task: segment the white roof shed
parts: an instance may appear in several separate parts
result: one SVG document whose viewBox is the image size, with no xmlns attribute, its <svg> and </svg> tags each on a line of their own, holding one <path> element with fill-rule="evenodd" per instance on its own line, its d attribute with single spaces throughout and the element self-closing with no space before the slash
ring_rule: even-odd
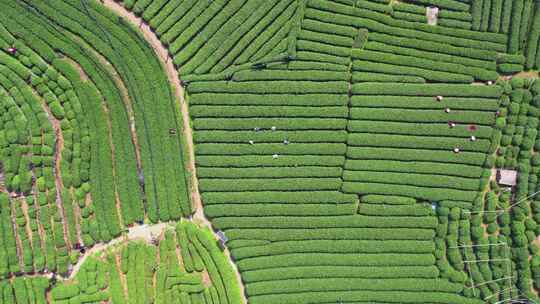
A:
<svg viewBox="0 0 540 304">
<path fill-rule="evenodd" d="M 508 186 L 515 186 L 517 183 L 517 172 L 516 170 L 499 169 L 497 172 L 496 179 L 498 184 Z"/>
</svg>

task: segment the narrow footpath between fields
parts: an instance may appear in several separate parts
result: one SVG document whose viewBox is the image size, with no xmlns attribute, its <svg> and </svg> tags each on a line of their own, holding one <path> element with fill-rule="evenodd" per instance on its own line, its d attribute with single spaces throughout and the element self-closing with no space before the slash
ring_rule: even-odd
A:
<svg viewBox="0 0 540 304">
<path fill-rule="evenodd" d="M 70 280 L 74 278 L 87 258 L 110 247 L 129 241 L 142 239 L 149 243 L 163 232 L 167 228 L 174 229 L 175 225 L 172 223 L 159 223 L 152 225 L 140 225 L 129 228 L 127 233 L 106 243 L 100 243 L 96 244 L 86 251 L 85 254 L 80 257 L 76 265 L 74 265 L 68 277 L 56 276 L 61 280 Z"/>
</svg>

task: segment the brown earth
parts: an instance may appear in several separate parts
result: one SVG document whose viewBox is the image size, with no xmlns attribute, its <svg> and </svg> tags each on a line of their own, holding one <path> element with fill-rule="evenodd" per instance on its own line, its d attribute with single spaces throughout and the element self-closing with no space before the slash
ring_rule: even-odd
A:
<svg viewBox="0 0 540 304">
<path fill-rule="evenodd" d="M 56 144 L 55 148 L 54 161 L 55 166 L 54 169 L 55 180 L 56 190 L 56 203 L 62 219 L 63 230 L 64 234 L 64 241 L 69 251 L 72 248 L 67 227 L 68 223 L 66 219 L 66 216 L 61 196 L 61 189 L 64 189 L 62 180 L 61 175 L 61 165 L 62 153 L 64 145 L 64 140 L 60 123 L 54 116 L 49 108 L 46 103 L 41 96 L 34 91 L 35 96 L 40 100 L 41 105 L 48 117 L 52 127 L 55 132 Z"/>
</svg>

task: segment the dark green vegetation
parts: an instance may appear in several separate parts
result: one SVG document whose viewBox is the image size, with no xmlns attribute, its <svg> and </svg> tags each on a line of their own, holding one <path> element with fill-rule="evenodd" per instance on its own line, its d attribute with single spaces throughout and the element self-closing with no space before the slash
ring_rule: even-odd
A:
<svg viewBox="0 0 540 304">
<path fill-rule="evenodd" d="M 230 238 L 227 245 L 240 272 L 249 303 L 497 303 L 527 298 L 537 301 L 540 281 L 538 173 L 540 169 L 538 122 L 540 115 L 540 81 L 530 78 L 504 76 L 539 67 L 540 3 L 530 0 L 124 0 L 122 5 L 144 19 L 167 48 L 185 88 L 193 127 L 198 181 L 206 216 Z M 133 28 L 94 1 L 63 0 L 43 1 L 22 0 L 7 2 L 0 11 L 2 48 L 17 47 L 17 54 L 2 53 L 4 115 L 1 136 L 6 193 L 23 192 L 23 198 L 0 197 L 4 276 L 11 277 L 7 295 L 44 288 L 43 280 L 11 278 L 19 272 L 43 271 L 46 266 L 62 272 L 78 256 L 69 249 L 79 235 L 87 245 L 119 235 L 123 227 L 147 217 L 152 221 L 176 219 L 191 214 L 181 157 L 181 124 L 170 88 L 155 55 Z M 54 288 L 52 298 L 73 302 L 98 302 L 118 294 L 118 274 L 128 278 L 128 303 L 141 303 L 163 294 L 162 278 L 182 275 L 149 271 L 151 246 L 133 245 L 122 251 L 145 262 L 131 270 L 111 271 L 109 290 L 103 278 L 88 286 L 71 285 Z M 185 303 L 239 303 L 239 298 L 209 296 L 201 290 L 199 277 L 188 275 L 165 292 L 179 294 L 173 301 Z M 518 170 L 517 185 L 510 190 L 491 179 L 493 168 Z M 186 269 L 200 272 L 205 256 L 181 256 Z M 437 25 L 428 25 L 426 7 L 439 7 Z M 179 237 L 180 248 L 198 247 Z M 33 249 L 36 243 L 47 249 L 43 257 Z M 53 161 L 61 147 L 61 170 Z M 58 144 L 58 129 L 62 131 L 64 146 Z M 90 261 L 90 273 L 102 264 Z M 154 281 L 156 288 L 129 288 L 148 285 Z M 144 185 L 138 184 L 139 173 L 144 173 Z M 76 72 L 79 65 L 85 72 L 85 78 Z M 188 289 L 200 295 L 187 298 Z"/>
<path fill-rule="evenodd" d="M 135 241 L 122 245 L 117 245 L 102 253 L 93 255 L 85 260 L 76 276 L 71 280 L 57 283 L 49 293 L 53 303 L 101 303 L 105 301 L 116 304 L 129 303 L 154 303 L 158 304 L 181 303 L 239 303 L 241 298 L 232 267 L 219 248 L 209 230 L 199 228 L 194 224 L 183 222 L 177 225 L 175 229 L 166 230 L 155 245 Z M 6 281 L 0 287 L 0 295 L 4 295 L 2 303 L 45 303 L 45 289 L 49 289 L 49 283 L 45 278 L 30 279 L 16 278 L 9 285 Z"/>
<path fill-rule="evenodd" d="M 2 118 L 0 126 L 0 150 L 2 162 L 2 192 L 0 196 L 2 228 L 0 252 L 0 276 L 48 271 L 67 273 L 70 265 L 78 260 L 77 244 L 88 246 L 119 236 L 126 226 L 146 219 L 152 222 L 172 220 L 189 215 L 191 211 L 183 165 L 180 133 L 182 126 L 173 94 L 161 64 L 140 34 L 95 2 L 75 1 L 16 1 L 2 2 L 0 32 L 0 111 Z M 149 58 L 143 62 L 135 58 Z"/>
</svg>

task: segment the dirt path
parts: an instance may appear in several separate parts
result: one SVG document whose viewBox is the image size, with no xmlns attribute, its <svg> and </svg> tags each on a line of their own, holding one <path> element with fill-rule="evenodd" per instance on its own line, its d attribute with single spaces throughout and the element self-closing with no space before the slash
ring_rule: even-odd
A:
<svg viewBox="0 0 540 304">
<path fill-rule="evenodd" d="M 189 160 L 187 169 L 191 175 L 191 195 L 194 212 L 193 220 L 198 222 L 214 231 L 210 222 L 204 215 L 202 201 L 200 196 L 196 174 L 194 147 L 188 106 L 184 99 L 184 90 L 180 83 L 178 75 L 167 50 L 161 43 L 148 24 L 141 19 L 130 12 L 118 3 L 113 0 L 103 0 L 102 4 L 127 20 L 139 29 L 143 36 L 153 49 L 165 69 L 169 82 L 174 86 L 176 100 L 180 102 L 180 106 L 183 120 L 183 134 L 188 150 L 188 156 Z M 247 304 L 244 287 L 242 280 L 236 265 L 232 260 L 229 250 L 226 248 L 224 252 L 228 258 L 235 272 L 244 301 Z M 213 236 L 217 239 L 217 235 Z"/>
<path fill-rule="evenodd" d="M 75 200 L 73 205 L 73 211 L 75 219 L 75 223 L 76 235 L 77 239 L 71 241 L 81 244 L 83 243 L 82 232 L 82 219 L 81 208 L 80 208 L 78 200 Z M 74 188 L 70 189 L 70 196 L 75 197 Z"/>
<path fill-rule="evenodd" d="M 29 214 L 29 206 L 26 200 L 26 198 L 22 198 L 20 201 L 21 205 L 21 210 L 26 221 L 26 225 L 25 226 L 27 236 L 31 246 L 32 250 L 33 251 L 37 249 L 36 246 L 38 244 L 34 244 L 33 232 L 30 226 L 31 224 L 31 220 Z"/>
<path fill-rule="evenodd" d="M 10 202 L 11 213 L 10 218 L 13 231 L 15 239 L 17 256 L 18 256 L 19 268 L 20 266 L 21 271 L 24 270 L 24 266 L 23 247 L 22 242 L 20 237 L 19 226 L 17 225 L 16 216 L 16 207 L 14 203 Z"/>
<path fill-rule="evenodd" d="M 39 248 L 44 251 L 46 247 L 46 233 L 41 220 L 42 216 L 41 206 L 38 199 L 37 192 L 37 185 L 34 185 L 33 188 L 34 194 L 33 194 L 35 211 L 36 213 L 35 218 L 37 226 L 37 233 L 39 234 L 40 242 Z"/>
<path fill-rule="evenodd" d="M 126 235 L 122 235 L 106 243 L 100 243 L 96 244 L 91 248 L 87 250 L 83 256 L 79 258 L 78 262 L 73 267 L 68 277 L 57 276 L 61 280 L 69 280 L 75 277 L 87 258 L 97 253 L 105 250 L 110 247 L 120 244 L 124 242 L 128 242 L 134 240 L 143 240 L 147 242 L 147 243 L 151 243 L 153 239 L 158 237 L 165 229 L 170 228 L 174 228 L 174 224 L 161 223 L 153 225 L 147 225 L 135 226 L 128 229 L 128 233 Z"/>
<path fill-rule="evenodd" d="M 47 115 L 53 129 L 55 133 L 56 143 L 54 151 L 54 172 L 56 189 L 56 199 L 57 207 L 59 211 L 61 216 L 64 235 L 64 240 L 66 245 L 69 251 L 72 247 L 73 248 L 69 239 L 69 235 L 67 226 L 68 224 L 62 200 L 61 194 L 61 190 L 64 189 L 61 174 L 61 165 L 62 153 L 64 146 L 64 140 L 60 123 L 54 116 L 51 111 L 47 104 L 39 94 L 34 91 L 35 96 L 39 99 L 43 109 Z"/>
</svg>

